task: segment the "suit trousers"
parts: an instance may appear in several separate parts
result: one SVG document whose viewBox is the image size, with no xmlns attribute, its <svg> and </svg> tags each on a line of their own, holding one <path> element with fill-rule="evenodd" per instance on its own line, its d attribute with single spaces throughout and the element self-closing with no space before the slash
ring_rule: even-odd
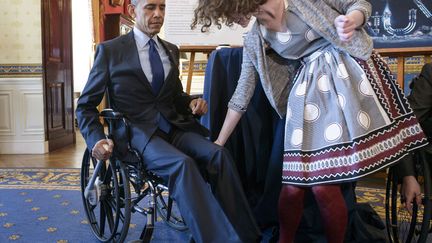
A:
<svg viewBox="0 0 432 243">
<path fill-rule="evenodd" d="M 190 230 L 195 241 L 204 243 L 237 242 L 256 242 L 260 236 L 260 232 L 255 222 L 254 217 L 242 188 L 241 182 L 234 163 L 228 151 L 223 147 L 217 145 L 200 135 L 192 132 L 186 132 L 173 128 L 169 135 L 158 130 L 152 137 L 142 153 L 146 168 L 164 179 L 169 189 L 170 195 L 176 202 L 183 217 Z"/>
</svg>

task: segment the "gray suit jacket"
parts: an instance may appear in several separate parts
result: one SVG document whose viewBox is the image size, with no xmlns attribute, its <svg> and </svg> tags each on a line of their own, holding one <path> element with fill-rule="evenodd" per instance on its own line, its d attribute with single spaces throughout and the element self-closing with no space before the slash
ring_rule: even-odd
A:
<svg viewBox="0 0 432 243">
<path fill-rule="evenodd" d="M 261 81 L 264 91 L 271 105 L 281 117 L 285 117 L 288 95 L 296 71 L 299 65 L 299 61 L 291 61 L 285 60 L 276 54 L 268 55 L 268 47 L 259 28 L 257 21 L 244 39 L 244 46 L 242 70 L 236 90 L 228 105 L 230 108 L 239 112 L 245 112 L 252 96 L 258 79 Z M 364 0 L 290 0 L 288 8 L 298 14 L 302 19 L 336 47 L 346 51 L 351 55 L 365 60 L 369 58 L 373 47 L 372 41 L 363 28 L 358 29 L 353 39 L 348 42 L 344 42 L 340 41 L 333 23 L 334 19 L 339 15 L 356 10 L 363 12 L 365 19 L 369 18 L 371 10 L 370 4 Z"/>
</svg>

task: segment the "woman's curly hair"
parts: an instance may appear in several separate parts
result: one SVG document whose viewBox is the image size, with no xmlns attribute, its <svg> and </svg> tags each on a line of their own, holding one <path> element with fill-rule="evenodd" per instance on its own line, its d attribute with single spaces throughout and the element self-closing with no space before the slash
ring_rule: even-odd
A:
<svg viewBox="0 0 432 243">
<path fill-rule="evenodd" d="M 239 17 L 240 16 L 249 16 L 258 9 L 259 5 L 263 4 L 268 0 L 199 0 L 198 5 L 194 11 L 194 18 L 192 22 L 191 27 L 193 29 L 198 25 L 202 25 L 201 30 L 202 32 L 206 32 L 210 27 L 212 25 L 216 25 L 220 29 L 223 23 L 228 26 L 232 26 Z"/>
</svg>

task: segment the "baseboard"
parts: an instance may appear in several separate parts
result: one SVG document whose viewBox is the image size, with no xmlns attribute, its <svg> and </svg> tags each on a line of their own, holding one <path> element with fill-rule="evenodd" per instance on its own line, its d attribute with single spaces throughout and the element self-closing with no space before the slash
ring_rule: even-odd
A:
<svg viewBox="0 0 432 243">
<path fill-rule="evenodd" d="M 0 141 L 0 154 L 43 154 L 48 153 L 48 141 Z"/>
</svg>

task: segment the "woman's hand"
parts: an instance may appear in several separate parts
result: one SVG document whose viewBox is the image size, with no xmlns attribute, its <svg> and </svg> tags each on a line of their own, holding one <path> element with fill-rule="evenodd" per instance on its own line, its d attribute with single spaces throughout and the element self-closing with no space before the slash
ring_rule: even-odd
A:
<svg viewBox="0 0 432 243">
<path fill-rule="evenodd" d="M 363 13 L 357 10 L 355 10 L 346 15 L 339 15 L 339 16 L 335 18 L 334 23 L 335 26 L 338 34 L 341 41 L 350 41 L 352 38 L 354 34 L 356 29 L 364 23 L 364 17 Z"/>
<path fill-rule="evenodd" d="M 224 144 L 219 138 L 215 140 L 214 143 L 221 146 L 224 146 Z"/>
</svg>

